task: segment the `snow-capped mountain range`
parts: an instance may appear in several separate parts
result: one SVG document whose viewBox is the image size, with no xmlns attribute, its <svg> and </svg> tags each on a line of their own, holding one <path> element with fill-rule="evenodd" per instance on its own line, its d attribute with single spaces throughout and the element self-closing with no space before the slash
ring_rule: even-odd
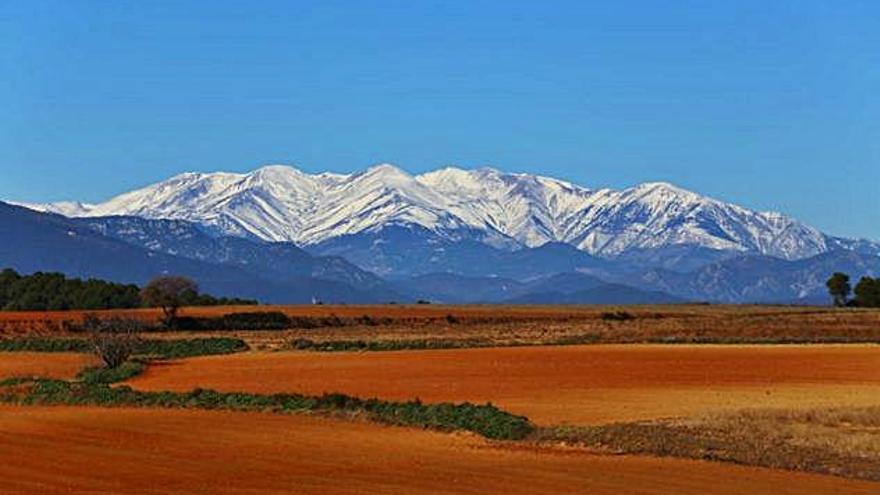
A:
<svg viewBox="0 0 880 495">
<path fill-rule="evenodd" d="M 344 236 L 378 232 L 388 227 L 416 226 L 444 240 L 464 236 L 497 248 L 512 250 L 553 242 L 569 244 L 595 256 L 614 257 L 630 251 L 685 246 L 767 255 L 789 260 L 805 258 L 835 249 L 858 245 L 853 241 L 832 237 L 780 213 L 754 211 L 700 195 L 664 182 L 646 183 L 622 190 L 592 189 L 552 178 L 533 175 L 504 173 L 490 168 L 467 170 L 450 167 L 415 176 L 386 163 L 352 174 L 308 174 L 288 166 L 272 165 L 247 173 L 185 173 L 159 183 L 121 195 L 99 205 L 68 202 L 45 204 L 17 203 L 33 209 L 75 217 L 133 216 L 154 219 L 179 219 L 198 223 L 212 232 L 271 241 L 290 241 L 307 248 Z"/>
</svg>

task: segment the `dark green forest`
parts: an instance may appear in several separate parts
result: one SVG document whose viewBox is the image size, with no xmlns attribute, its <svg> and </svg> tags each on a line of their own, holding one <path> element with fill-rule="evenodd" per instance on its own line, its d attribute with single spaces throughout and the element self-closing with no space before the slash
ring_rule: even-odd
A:
<svg viewBox="0 0 880 495">
<path fill-rule="evenodd" d="M 82 310 L 139 308 L 143 306 L 140 287 L 133 284 L 123 284 L 94 279 L 67 278 L 64 274 L 58 273 L 39 272 L 29 275 L 22 275 L 11 269 L 5 269 L 0 274 L 0 310 L 11 311 Z M 191 292 L 186 295 L 183 305 L 192 306 L 234 305 L 255 305 L 257 301 L 235 298 L 216 297 L 196 292 Z"/>
</svg>

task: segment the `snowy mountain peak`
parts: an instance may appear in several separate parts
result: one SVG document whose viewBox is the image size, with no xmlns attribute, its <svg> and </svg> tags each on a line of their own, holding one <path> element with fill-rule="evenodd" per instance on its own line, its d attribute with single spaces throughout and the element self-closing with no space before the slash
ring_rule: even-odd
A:
<svg viewBox="0 0 880 495">
<path fill-rule="evenodd" d="M 698 194 L 675 185 L 668 182 L 646 182 L 630 188 L 633 193 L 646 200 L 652 200 L 661 203 L 674 200 L 692 203 L 706 203 L 715 202 L 715 200 Z"/>
<path fill-rule="evenodd" d="M 309 174 L 288 165 L 268 165 L 246 174 L 226 173 L 185 173 L 93 206 L 72 202 L 24 205 L 39 210 L 74 216 L 132 215 L 148 218 L 167 218 L 194 221 L 216 232 L 276 241 L 291 241 L 304 245 L 317 244 L 346 235 L 379 231 L 388 226 L 416 226 L 454 240 L 480 231 L 483 242 L 508 246 L 539 246 L 548 242 L 567 243 L 595 255 L 614 256 L 633 250 L 687 245 L 707 248 L 759 253 L 789 259 L 804 258 L 846 244 L 782 214 L 758 212 L 712 199 L 666 182 L 649 182 L 622 190 L 590 189 L 557 179 L 535 175 L 507 173 L 488 167 L 469 170 L 451 166 L 414 176 L 391 164 L 381 163 L 354 174 Z"/>
<path fill-rule="evenodd" d="M 364 171 L 364 174 L 383 175 L 403 175 L 408 177 L 411 175 L 394 165 L 389 163 L 380 163 L 369 167 Z"/>
</svg>

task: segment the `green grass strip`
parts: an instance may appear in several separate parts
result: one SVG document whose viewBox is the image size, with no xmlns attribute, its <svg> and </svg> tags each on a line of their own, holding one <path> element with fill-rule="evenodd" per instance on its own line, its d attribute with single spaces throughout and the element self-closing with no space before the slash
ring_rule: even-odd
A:
<svg viewBox="0 0 880 495">
<path fill-rule="evenodd" d="M 227 354 L 246 351 L 250 348 L 243 340 L 225 337 L 212 337 L 208 338 L 176 339 L 142 339 L 135 352 L 136 355 L 162 359 L 173 359 L 197 356 Z M 89 341 L 84 339 L 46 338 L 30 338 L 0 339 L 0 351 L 13 352 L 77 352 L 84 353 L 93 351 Z"/>
<path fill-rule="evenodd" d="M 51 338 L 28 337 L 24 338 L 0 339 L 0 351 L 11 352 L 78 352 L 83 353 L 91 351 L 91 347 L 88 341 L 81 339 Z"/>
<path fill-rule="evenodd" d="M 436 349 L 446 349 L 488 347 L 493 345 L 490 341 L 479 339 L 462 339 L 458 340 L 448 339 L 396 340 L 376 341 L 352 340 L 340 340 L 317 342 L 307 339 L 295 339 L 287 344 L 286 348 L 294 350 L 307 350 L 317 352 L 373 351 L 423 350 Z"/>
<path fill-rule="evenodd" d="M 109 368 L 100 366 L 92 367 L 88 367 L 82 370 L 77 376 L 79 380 L 87 384 L 107 384 L 125 381 L 136 376 L 141 374 L 146 368 L 146 363 L 139 361 L 128 361 L 115 368 Z"/>
<path fill-rule="evenodd" d="M 386 424 L 412 426 L 445 431 L 460 430 L 471 431 L 489 439 L 514 440 L 525 438 L 535 429 L 527 418 L 506 412 L 491 404 L 477 405 L 469 403 L 454 404 L 450 403 L 424 404 L 420 401 L 394 402 L 372 399 L 366 400 L 341 394 L 325 394 L 317 397 L 297 394 L 280 394 L 268 395 L 196 389 L 190 392 L 159 392 L 139 391 L 126 386 L 111 387 L 104 383 L 69 382 L 51 379 L 37 379 L 29 382 L 18 380 L 13 391 L 0 391 L 0 401 L 26 405 L 62 405 L 152 407 L 290 413 L 312 412 L 329 414 L 362 415 L 368 419 Z M 26 391 L 20 390 L 25 383 Z"/>
</svg>

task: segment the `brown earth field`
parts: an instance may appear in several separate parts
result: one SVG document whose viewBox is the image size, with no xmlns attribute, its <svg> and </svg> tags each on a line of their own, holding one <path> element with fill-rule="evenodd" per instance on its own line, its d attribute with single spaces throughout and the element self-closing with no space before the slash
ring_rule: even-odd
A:
<svg viewBox="0 0 880 495">
<path fill-rule="evenodd" d="M 113 493 L 118 494 L 359 494 L 374 493 L 440 494 L 444 493 L 495 494 L 587 493 L 596 495 L 707 494 L 797 495 L 806 494 L 877 494 L 879 484 L 842 478 L 706 462 L 645 457 L 596 455 L 584 451 L 552 449 L 489 442 L 471 435 L 449 434 L 316 417 L 181 410 L 0 406 L 0 493 L 9 494 Z"/>
<path fill-rule="evenodd" d="M 295 392 L 310 394 L 340 392 L 356 396 L 400 400 L 419 398 L 426 402 L 491 402 L 510 412 L 525 415 L 538 424 L 595 424 L 685 416 L 748 408 L 794 408 L 880 405 L 880 346 L 872 345 L 701 345 L 629 345 L 554 346 L 352 353 L 282 352 L 253 352 L 224 356 L 211 356 L 154 364 L 128 384 L 138 389 L 187 391 L 197 387 L 262 393 Z"/>
<path fill-rule="evenodd" d="M 52 353 L 20 352 L 8 353 L 0 352 L 0 380 L 13 377 L 41 377 L 61 379 L 72 379 L 85 367 L 97 364 L 98 360 L 89 354 L 66 353 Z"/>
</svg>

